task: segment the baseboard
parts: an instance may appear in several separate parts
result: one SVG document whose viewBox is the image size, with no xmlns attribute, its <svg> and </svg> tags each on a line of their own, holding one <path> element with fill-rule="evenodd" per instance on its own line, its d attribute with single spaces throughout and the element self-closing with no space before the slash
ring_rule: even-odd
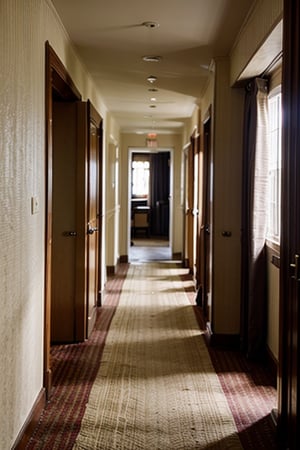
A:
<svg viewBox="0 0 300 450">
<path fill-rule="evenodd" d="M 119 259 L 120 263 L 128 263 L 128 255 L 121 255 Z"/>
<path fill-rule="evenodd" d="M 206 325 L 206 330 L 205 337 L 207 342 L 209 346 L 227 350 L 240 350 L 240 334 L 221 334 L 212 332 L 210 323 L 208 321 Z M 265 365 L 269 368 L 274 386 L 277 384 L 277 379 L 278 363 L 271 351 L 267 346 L 264 356 Z"/>
<path fill-rule="evenodd" d="M 17 438 L 11 450 L 23 450 L 25 449 L 34 430 L 38 422 L 42 412 L 46 404 L 46 393 L 44 387 L 40 392 L 32 408 L 30 413 L 21 429 Z"/>
<path fill-rule="evenodd" d="M 276 386 L 277 384 L 278 364 L 278 362 L 275 357 L 271 351 L 269 347 L 267 347 L 266 352 L 266 361 L 268 366 L 270 370 L 274 385 Z"/>
<path fill-rule="evenodd" d="M 205 334 L 207 341 L 210 346 L 215 347 L 226 350 L 238 350 L 240 347 L 240 338 L 239 334 L 229 334 L 217 333 L 213 333 L 211 329 L 210 323 L 207 323 L 207 331 Z"/>
</svg>

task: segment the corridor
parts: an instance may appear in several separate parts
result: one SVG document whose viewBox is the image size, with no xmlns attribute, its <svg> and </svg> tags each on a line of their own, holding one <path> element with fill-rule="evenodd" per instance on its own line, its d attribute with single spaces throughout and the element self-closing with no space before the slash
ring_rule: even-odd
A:
<svg viewBox="0 0 300 450">
<path fill-rule="evenodd" d="M 89 341 L 79 344 L 53 346 L 52 351 L 52 363 L 54 375 L 52 396 L 28 445 L 28 449 L 130 449 L 152 450 L 185 449 L 276 449 L 276 437 L 270 414 L 276 402 L 276 393 L 267 370 L 248 362 L 237 352 L 224 352 L 207 348 L 200 312 L 194 305 L 194 287 L 190 275 L 177 262 L 153 260 L 156 246 L 152 246 L 152 253 L 142 246 L 138 257 L 128 265 L 120 265 L 119 272 L 108 280 L 105 305 L 101 308 L 96 326 Z"/>
</svg>

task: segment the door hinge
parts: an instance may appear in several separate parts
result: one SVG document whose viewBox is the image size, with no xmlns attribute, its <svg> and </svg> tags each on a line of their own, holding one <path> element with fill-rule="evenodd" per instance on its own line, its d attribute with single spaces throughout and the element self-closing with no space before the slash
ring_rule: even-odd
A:
<svg viewBox="0 0 300 450">
<path fill-rule="evenodd" d="M 300 270 L 299 259 L 299 254 L 295 254 L 294 261 L 293 263 L 290 263 L 290 268 L 293 269 L 293 275 L 292 273 L 291 278 L 297 280 L 295 281 L 300 281 L 300 275 L 299 268 Z"/>
</svg>

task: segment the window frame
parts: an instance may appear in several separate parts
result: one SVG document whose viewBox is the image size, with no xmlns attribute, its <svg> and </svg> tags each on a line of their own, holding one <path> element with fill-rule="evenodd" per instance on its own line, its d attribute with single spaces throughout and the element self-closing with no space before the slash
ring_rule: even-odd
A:
<svg viewBox="0 0 300 450">
<path fill-rule="evenodd" d="M 268 173 L 270 191 L 269 195 L 268 210 L 268 225 L 266 239 L 267 243 L 271 247 L 279 248 L 280 244 L 281 211 L 281 176 L 282 144 L 281 136 L 282 134 L 282 109 L 281 86 L 280 84 L 270 91 L 268 98 L 269 131 L 269 150 L 270 154 L 269 175 Z M 270 106 L 275 98 L 277 111 L 276 126 L 272 128 L 272 118 L 270 115 Z M 274 142 L 275 142 L 277 158 L 273 158 L 274 153 Z M 270 222 L 274 223 L 274 216 L 275 218 L 275 226 L 270 229 Z M 276 165 L 272 167 L 272 158 Z M 272 178 L 275 178 L 275 182 L 272 183 Z M 270 206 L 273 202 L 273 207 Z M 273 219 L 270 216 L 272 215 Z"/>
<path fill-rule="evenodd" d="M 132 159 L 131 166 L 131 198 L 134 199 L 148 199 L 150 194 L 150 175 L 151 163 L 149 159 L 142 159 L 134 158 L 136 159 Z M 150 166 L 148 168 L 144 168 L 144 171 L 148 171 L 148 189 L 147 193 L 141 194 L 134 194 L 134 172 L 135 168 L 132 166 L 136 163 L 146 163 Z"/>
</svg>

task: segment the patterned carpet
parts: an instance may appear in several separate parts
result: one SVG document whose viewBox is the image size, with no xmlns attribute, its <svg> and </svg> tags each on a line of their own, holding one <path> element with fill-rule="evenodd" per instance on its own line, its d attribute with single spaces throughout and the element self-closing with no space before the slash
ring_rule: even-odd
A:
<svg viewBox="0 0 300 450">
<path fill-rule="evenodd" d="M 105 305 L 101 308 L 95 329 L 90 340 L 82 344 L 62 346 L 54 346 L 52 354 L 53 360 L 54 384 L 51 401 L 47 405 L 33 434 L 26 448 L 31 449 L 54 449 L 67 450 L 72 449 L 79 431 L 86 404 L 98 370 L 108 328 L 117 306 L 120 292 L 127 269 L 127 265 L 120 265 L 118 274 L 108 280 Z M 240 440 L 245 450 L 277 449 L 275 428 L 270 418 L 270 411 L 276 404 L 276 391 L 272 383 L 272 378 L 267 368 L 249 363 L 239 352 L 224 352 L 213 349 L 209 349 L 212 361 L 233 416 Z M 182 278 L 184 287 L 190 299 L 194 304 L 194 289 L 190 276 L 182 274 Z M 192 307 L 197 317 L 200 328 L 202 327 L 201 316 L 197 307 Z M 168 290 L 171 297 L 177 290 L 177 282 Z M 182 449 L 202 448 L 197 444 L 193 446 L 185 444 Z M 223 448 L 232 448 L 223 440 Z M 189 425 L 188 432 L 196 431 Z M 166 278 L 166 274 L 160 274 L 162 278 Z M 161 450 L 167 450 L 162 445 Z M 90 447 L 82 447 L 88 450 Z M 205 448 L 216 448 L 208 446 Z"/>
<path fill-rule="evenodd" d="M 88 397 L 98 370 L 109 326 L 117 307 L 122 287 L 128 268 L 128 264 L 120 264 L 116 275 L 108 280 L 107 285 L 105 303 L 99 310 L 97 321 L 89 340 L 79 344 L 65 345 L 56 345 L 52 347 L 51 356 L 51 363 L 53 374 L 53 385 L 51 399 L 41 415 L 40 420 L 25 449 L 48 450 L 70 450 L 73 446 L 80 427 Z"/>
<path fill-rule="evenodd" d="M 148 263 L 130 266 L 123 288 L 118 307 L 110 327 L 103 354 L 99 371 L 92 389 L 75 447 L 76 450 L 95 449 L 117 450 L 192 449 L 241 449 L 236 426 L 221 385 L 212 365 L 203 336 L 199 329 L 196 319 L 179 275 L 182 270 L 174 264 Z"/>
</svg>

